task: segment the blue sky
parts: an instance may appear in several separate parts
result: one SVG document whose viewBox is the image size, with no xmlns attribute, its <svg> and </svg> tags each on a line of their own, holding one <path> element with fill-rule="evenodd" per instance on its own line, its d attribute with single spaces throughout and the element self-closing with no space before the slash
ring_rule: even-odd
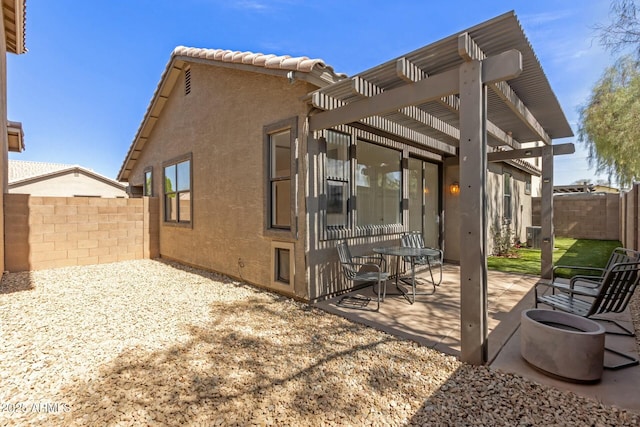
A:
<svg viewBox="0 0 640 427">
<path fill-rule="evenodd" d="M 468 1 L 357 1 L 249 0 L 243 1 L 219 0 L 27 0 L 27 54 L 8 57 L 8 119 L 23 122 L 26 152 L 9 155 L 13 159 L 79 164 L 115 179 L 172 50 L 178 45 L 226 49 L 322 58 L 337 71 L 352 75 L 508 11 L 515 11 L 573 128 L 577 130 L 577 108 L 587 100 L 592 86 L 614 59 L 599 46 L 593 26 L 608 20 L 609 2 L 604 0 Z M 568 138 L 555 143 L 576 142 L 577 154 L 555 158 L 555 184 L 568 184 L 580 179 L 599 179 L 587 165 L 586 152 L 576 138 Z"/>
</svg>

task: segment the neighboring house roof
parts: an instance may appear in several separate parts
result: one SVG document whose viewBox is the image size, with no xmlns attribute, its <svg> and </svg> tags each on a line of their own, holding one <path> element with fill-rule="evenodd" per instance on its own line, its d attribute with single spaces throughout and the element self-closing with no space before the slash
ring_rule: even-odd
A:
<svg viewBox="0 0 640 427">
<path fill-rule="evenodd" d="M 557 194 L 578 193 L 590 193 L 594 191 L 594 188 L 593 184 L 588 184 L 586 183 L 584 184 L 562 185 L 553 187 L 553 192 Z"/>
<path fill-rule="evenodd" d="M 26 28 L 26 0 L 2 0 L 6 46 L 7 53 L 21 54 L 27 51 L 25 44 Z"/>
<path fill-rule="evenodd" d="M 175 84 L 180 73 L 188 62 L 197 62 L 215 66 L 232 68 L 305 80 L 313 84 L 317 87 L 322 87 L 343 79 L 346 75 L 337 73 L 321 59 L 313 59 L 306 57 L 293 57 L 286 55 L 278 55 L 216 49 L 207 49 L 178 46 L 173 51 L 136 134 L 118 175 L 118 181 L 128 181 L 129 173 L 133 167 L 144 144 L 162 111 L 169 95 Z"/>
<path fill-rule="evenodd" d="M 93 178 L 103 182 L 121 190 L 126 190 L 126 185 L 104 176 L 93 171 L 77 165 L 17 160 L 8 160 L 8 184 L 9 188 L 61 175 L 72 172 L 81 172 Z"/>
</svg>

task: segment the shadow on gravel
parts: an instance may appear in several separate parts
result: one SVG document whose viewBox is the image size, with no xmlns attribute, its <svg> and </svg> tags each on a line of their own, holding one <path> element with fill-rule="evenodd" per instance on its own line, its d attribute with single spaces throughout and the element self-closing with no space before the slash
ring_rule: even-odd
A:
<svg viewBox="0 0 640 427">
<path fill-rule="evenodd" d="M 412 360 L 404 360 L 392 351 L 392 344 L 401 340 L 385 334 L 358 338 L 366 327 L 345 321 L 336 322 L 335 317 L 315 309 L 304 309 L 284 298 L 265 295 L 241 301 L 212 304 L 210 321 L 205 327 L 189 326 L 192 338 L 187 342 L 174 345 L 162 351 L 150 352 L 134 349 L 125 352 L 100 370 L 99 376 L 91 381 L 77 381 L 59 393 L 71 407 L 65 422 L 73 423 L 82 420 L 103 425 L 156 422 L 163 425 L 203 424 L 246 425 L 253 423 L 311 425 L 323 420 L 343 424 L 375 424 L 381 417 L 389 419 L 389 412 L 395 411 L 381 395 L 397 390 L 399 396 L 404 395 L 408 376 L 413 375 L 403 367 L 411 366 Z M 389 366 L 389 361 L 395 362 L 394 368 Z"/>
<path fill-rule="evenodd" d="M 34 289 L 32 276 L 31 272 L 25 271 L 26 272 L 9 273 L 3 274 L 0 283 L 0 295 L 5 294 L 9 294 L 17 292 L 29 291 Z"/>
</svg>

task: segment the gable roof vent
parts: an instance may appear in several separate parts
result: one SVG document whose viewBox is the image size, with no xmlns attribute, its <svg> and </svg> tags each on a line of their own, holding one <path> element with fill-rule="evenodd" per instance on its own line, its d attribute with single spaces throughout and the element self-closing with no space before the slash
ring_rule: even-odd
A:
<svg viewBox="0 0 640 427">
<path fill-rule="evenodd" d="M 187 95 L 191 93 L 191 73 L 190 68 L 186 68 L 185 71 L 185 95 Z"/>
</svg>

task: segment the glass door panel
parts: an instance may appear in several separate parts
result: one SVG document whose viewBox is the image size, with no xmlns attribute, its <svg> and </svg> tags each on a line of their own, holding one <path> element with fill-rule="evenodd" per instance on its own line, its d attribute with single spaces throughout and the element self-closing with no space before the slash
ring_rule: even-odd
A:
<svg viewBox="0 0 640 427">
<path fill-rule="evenodd" d="M 409 231 L 417 231 L 423 234 L 425 245 L 429 247 L 439 247 L 439 208 L 440 192 L 438 166 L 439 165 L 430 163 L 414 158 L 409 158 L 408 180 L 409 188 Z"/>
</svg>

